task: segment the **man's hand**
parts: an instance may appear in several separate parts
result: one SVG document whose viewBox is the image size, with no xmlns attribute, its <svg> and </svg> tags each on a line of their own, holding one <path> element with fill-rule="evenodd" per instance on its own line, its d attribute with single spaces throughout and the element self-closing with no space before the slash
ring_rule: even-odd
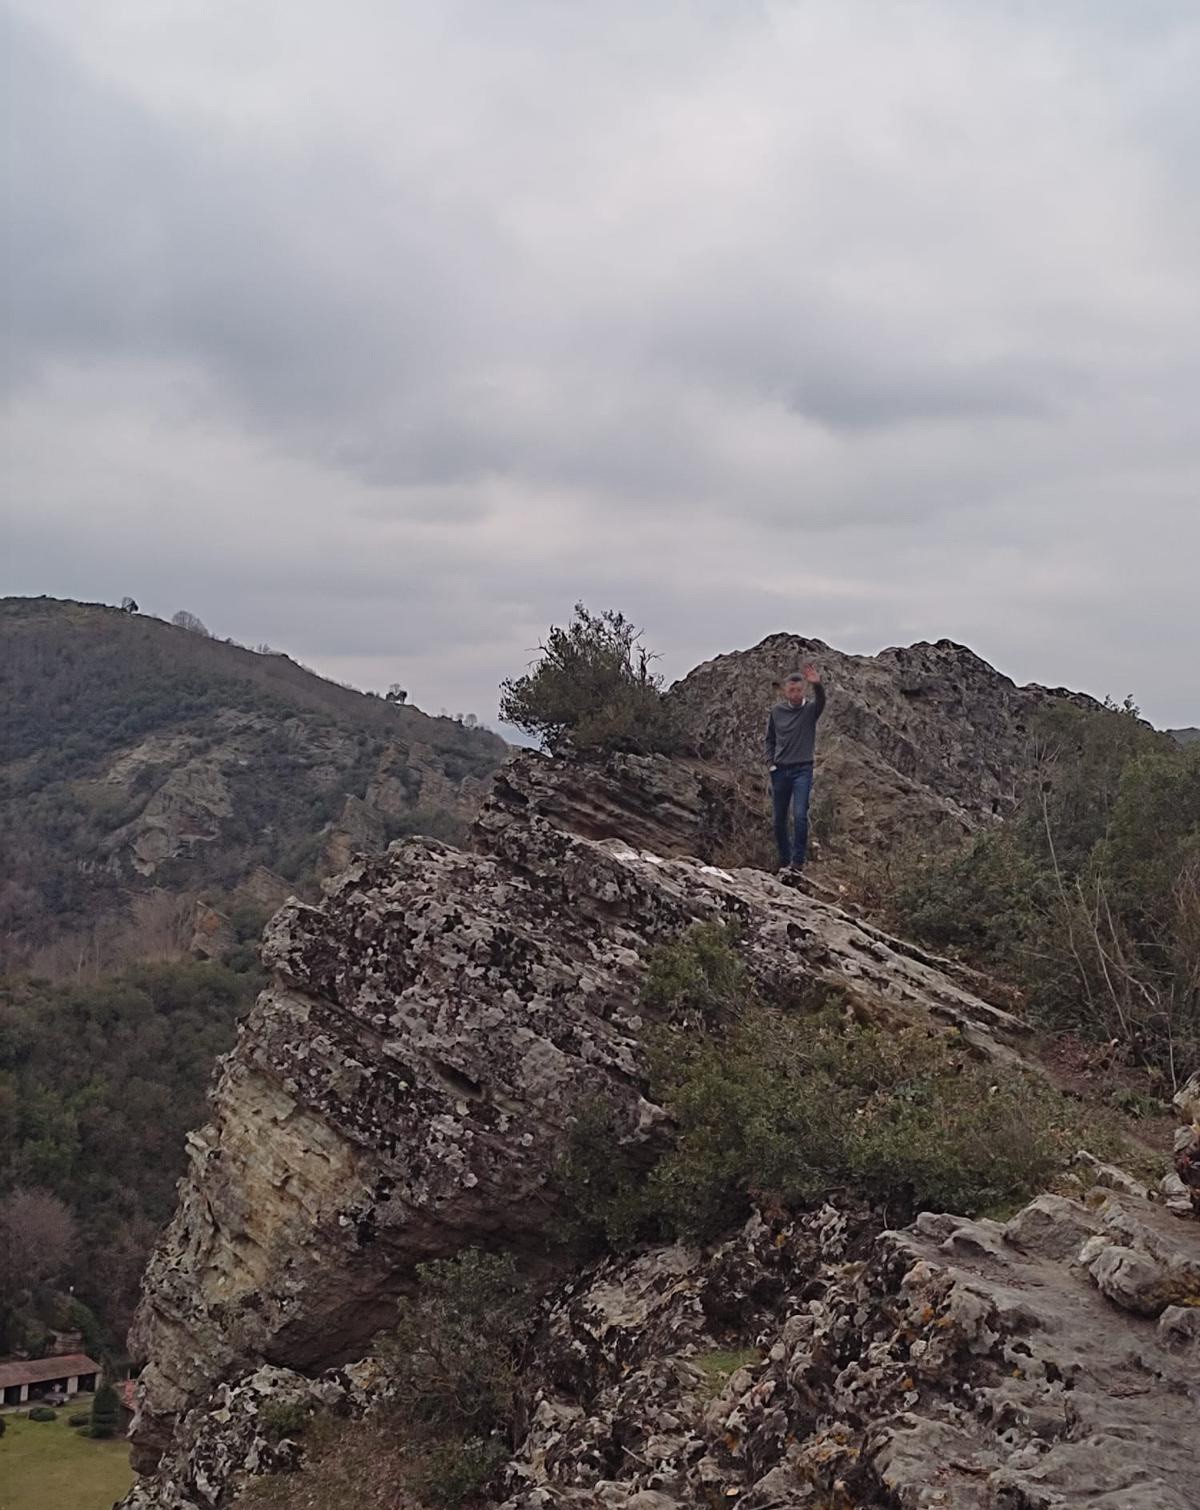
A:
<svg viewBox="0 0 1200 1510">
<path fill-rule="evenodd" d="M 805 678 L 808 683 L 813 684 L 819 683 L 821 679 L 820 673 L 815 666 L 810 663 L 803 668 L 803 673 Z"/>
</svg>

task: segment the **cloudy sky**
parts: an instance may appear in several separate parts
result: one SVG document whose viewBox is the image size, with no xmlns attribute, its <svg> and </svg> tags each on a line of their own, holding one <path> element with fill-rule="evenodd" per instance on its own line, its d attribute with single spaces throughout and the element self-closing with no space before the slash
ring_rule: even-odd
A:
<svg viewBox="0 0 1200 1510">
<path fill-rule="evenodd" d="M 496 683 L 576 601 L 621 607 L 645 627 L 668 675 L 784 628 L 860 652 L 942 635 L 966 642 L 1014 677 L 1136 697 L 1156 723 L 1200 723 L 1200 89 L 1200 7 L 1190 0 L 508 0 L 15 0 L 6 6 L 6 362 L 3 391 L 4 591 L 116 601 L 127 592 L 163 616 L 186 606 L 222 635 L 269 643 L 360 687 L 403 681 L 420 705 L 494 716 Z"/>
</svg>

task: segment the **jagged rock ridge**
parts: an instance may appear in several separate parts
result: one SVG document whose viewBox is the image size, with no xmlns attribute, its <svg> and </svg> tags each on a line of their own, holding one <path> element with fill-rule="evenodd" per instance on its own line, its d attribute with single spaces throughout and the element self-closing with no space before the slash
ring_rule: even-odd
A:
<svg viewBox="0 0 1200 1510">
<path fill-rule="evenodd" d="M 586 1096 L 601 1094 L 620 1110 L 628 1139 L 649 1138 L 664 1114 L 641 1095 L 645 1077 L 636 999 L 641 957 L 650 945 L 703 918 L 736 917 L 744 927 L 744 958 L 768 988 L 813 977 L 860 982 L 882 998 L 965 1029 L 999 1055 L 1020 1024 L 953 981 L 927 956 L 769 877 L 647 855 L 616 841 L 588 841 L 506 807 L 502 798 L 485 810 L 477 830 L 487 853 L 472 856 L 430 840 L 410 840 L 382 858 L 358 860 L 331 885 L 320 909 L 293 902 L 273 919 L 263 953 L 275 975 L 226 1060 L 213 1097 L 213 1123 L 191 1138 L 191 1167 L 171 1229 L 150 1266 L 133 1345 L 147 1359 L 136 1438 L 143 1468 L 165 1444 L 174 1418 L 222 1376 L 259 1359 L 316 1369 L 344 1361 L 366 1345 L 415 1263 L 500 1234 L 509 1246 L 535 1240 L 553 1207 L 548 1175 L 574 1112 Z"/>
<path fill-rule="evenodd" d="M 1013 812 L 1030 766 L 1034 722 L 1040 709 L 1061 704 L 1099 712 L 1102 705 L 1086 695 L 1033 685 L 1021 688 L 966 647 L 947 640 L 886 649 L 875 656 L 848 655 L 816 639 L 776 633 L 750 649 L 723 655 L 700 665 L 669 691 L 701 755 L 761 781 L 761 749 L 767 709 L 776 696 L 775 683 L 810 660 L 821 669 L 829 699 L 820 729 L 818 782 L 814 794 L 815 829 L 828 854 L 847 860 L 888 853 L 898 846 L 925 851 L 952 844 Z"/>
</svg>

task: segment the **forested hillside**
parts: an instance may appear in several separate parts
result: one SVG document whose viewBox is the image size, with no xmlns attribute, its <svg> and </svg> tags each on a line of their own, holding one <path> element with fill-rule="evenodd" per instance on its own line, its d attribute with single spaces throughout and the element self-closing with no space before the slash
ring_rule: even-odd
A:
<svg viewBox="0 0 1200 1510">
<path fill-rule="evenodd" d="M 283 655 L 215 640 L 195 621 L 190 628 L 103 606 L 38 598 L 0 602 L 0 810 L 6 863 L 0 879 L 0 1350 L 40 1350 L 84 1303 L 94 1345 L 121 1347 L 146 1251 L 170 1210 L 188 1130 L 204 1121 L 204 1087 L 260 983 L 256 947 L 265 919 L 288 894 L 312 895 L 321 876 L 405 833 L 461 837 L 507 747 L 489 731 L 326 681 Z"/>
<path fill-rule="evenodd" d="M 95 975 L 138 959 L 180 957 L 191 950 L 199 901 L 222 917 L 241 904 L 266 909 L 345 863 L 354 848 L 376 848 L 409 831 L 460 834 L 506 747 L 496 735 L 329 682 L 280 654 L 255 652 L 197 631 L 108 607 L 44 599 L 9 599 L 0 604 L 0 695 L 6 714 L 0 732 L 0 808 L 10 861 L 0 885 L 0 974 L 21 967 L 52 977 Z"/>
</svg>

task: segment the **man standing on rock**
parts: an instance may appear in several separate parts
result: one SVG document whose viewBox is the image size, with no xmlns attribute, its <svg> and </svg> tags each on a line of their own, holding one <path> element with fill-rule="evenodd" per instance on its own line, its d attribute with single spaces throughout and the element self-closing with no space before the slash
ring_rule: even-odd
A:
<svg viewBox="0 0 1200 1510">
<path fill-rule="evenodd" d="M 770 711 L 765 739 L 765 749 L 772 787 L 775 835 L 781 868 L 791 874 L 800 874 L 806 861 L 808 841 L 808 812 L 813 779 L 816 725 L 826 701 L 818 670 L 810 663 L 801 671 L 790 673 L 782 684 L 783 697 Z"/>
</svg>

